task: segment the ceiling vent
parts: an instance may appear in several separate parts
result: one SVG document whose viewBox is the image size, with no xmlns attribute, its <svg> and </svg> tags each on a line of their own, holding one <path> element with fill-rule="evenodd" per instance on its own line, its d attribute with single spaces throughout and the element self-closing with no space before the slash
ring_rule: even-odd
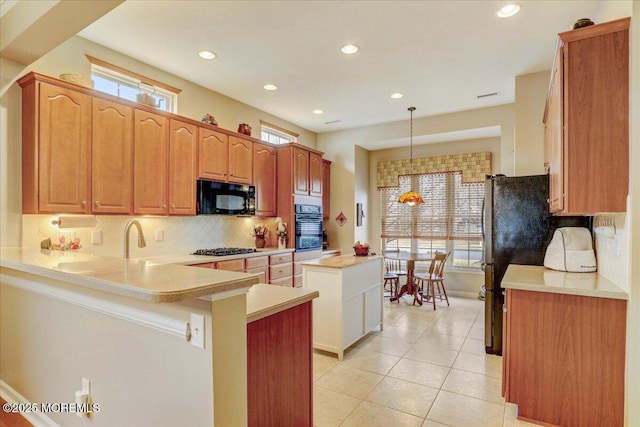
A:
<svg viewBox="0 0 640 427">
<path fill-rule="evenodd" d="M 476 97 L 479 99 L 493 96 L 497 96 L 498 94 L 498 92 L 492 92 L 494 93 L 490 93 L 479 95 Z"/>
</svg>

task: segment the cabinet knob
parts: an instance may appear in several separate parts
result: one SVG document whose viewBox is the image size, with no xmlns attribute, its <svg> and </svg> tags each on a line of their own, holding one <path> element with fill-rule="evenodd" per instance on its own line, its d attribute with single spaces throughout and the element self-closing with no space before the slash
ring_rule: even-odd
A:
<svg viewBox="0 0 640 427">
<path fill-rule="evenodd" d="M 95 201 L 94 203 L 96 207 L 99 207 L 100 206 L 100 202 L 99 201 Z"/>
<path fill-rule="evenodd" d="M 86 199 L 85 201 L 84 199 L 81 203 L 82 206 L 85 207 L 86 207 L 87 203 Z"/>
<path fill-rule="evenodd" d="M 548 198 L 546 201 L 548 205 L 549 204 L 550 206 L 551 202 L 551 199 Z"/>
<path fill-rule="evenodd" d="M 165 205 L 164 203 L 162 206 L 162 209 L 166 211 L 167 207 L 166 203 Z"/>
<path fill-rule="evenodd" d="M 171 204 L 171 209 L 175 210 L 176 208 L 175 204 Z"/>
</svg>

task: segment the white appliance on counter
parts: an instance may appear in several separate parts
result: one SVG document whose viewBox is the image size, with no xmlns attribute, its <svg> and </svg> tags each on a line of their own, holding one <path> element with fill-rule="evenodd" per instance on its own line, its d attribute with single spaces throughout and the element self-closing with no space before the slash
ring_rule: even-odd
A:
<svg viewBox="0 0 640 427">
<path fill-rule="evenodd" d="M 555 270 L 569 272 L 595 272 L 597 269 L 596 259 L 592 243 L 592 237 L 590 232 L 587 228 L 581 227 L 563 227 L 555 230 L 552 240 L 548 246 L 545 254 L 544 263 L 545 267 Z"/>
</svg>

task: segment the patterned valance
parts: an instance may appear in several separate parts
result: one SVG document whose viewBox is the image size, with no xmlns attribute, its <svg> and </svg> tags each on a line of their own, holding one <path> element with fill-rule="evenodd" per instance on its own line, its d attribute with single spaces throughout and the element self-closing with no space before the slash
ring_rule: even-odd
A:
<svg viewBox="0 0 640 427">
<path fill-rule="evenodd" d="M 458 154 L 423 158 L 417 158 L 413 160 L 413 174 L 445 173 L 446 172 L 462 172 L 462 180 L 464 183 L 479 182 L 484 182 L 486 174 L 491 174 L 491 152 L 478 152 L 474 153 Z M 378 188 L 398 186 L 398 177 L 404 175 L 409 175 L 411 172 L 411 164 L 410 159 L 405 159 L 401 160 L 381 161 L 377 163 L 377 184 Z"/>
</svg>

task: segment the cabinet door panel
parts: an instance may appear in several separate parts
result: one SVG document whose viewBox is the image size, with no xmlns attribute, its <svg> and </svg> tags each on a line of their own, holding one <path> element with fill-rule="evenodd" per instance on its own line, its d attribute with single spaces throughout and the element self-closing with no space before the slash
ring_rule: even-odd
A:
<svg viewBox="0 0 640 427">
<path fill-rule="evenodd" d="M 133 111 L 131 107 L 94 97 L 93 104 L 92 150 L 92 211 L 96 213 L 131 214 L 132 198 Z"/>
<path fill-rule="evenodd" d="M 563 173 L 564 169 L 563 160 L 563 142 L 564 138 L 563 133 L 563 82 L 562 49 L 559 49 L 556 59 L 556 67 L 553 71 L 553 75 L 551 85 L 551 97 L 549 105 L 547 128 L 546 130 L 548 139 L 547 145 L 548 155 L 547 163 L 549 171 L 550 198 L 549 200 L 551 213 L 556 213 L 564 210 L 564 190 L 563 186 L 564 178 Z"/>
<path fill-rule="evenodd" d="M 251 184 L 253 180 L 252 168 L 253 162 L 253 144 L 251 141 L 232 136 L 229 140 L 229 180 L 230 182 Z"/>
<path fill-rule="evenodd" d="M 322 196 L 323 189 L 322 188 L 323 181 L 322 176 L 323 167 L 322 156 L 316 153 L 310 152 L 309 155 L 309 194 L 313 196 Z"/>
<path fill-rule="evenodd" d="M 199 178 L 220 181 L 227 181 L 229 165 L 228 163 L 229 151 L 229 140 L 227 135 L 225 134 L 201 127 L 199 130 L 198 143 L 198 174 Z"/>
<path fill-rule="evenodd" d="M 296 194 L 308 195 L 309 191 L 309 151 L 296 147 L 294 147 L 293 154 L 293 192 Z"/>
<path fill-rule="evenodd" d="M 166 117 L 140 110 L 135 110 L 134 118 L 134 214 L 167 215 L 168 140 L 167 121 Z"/>
<path fill-rule="evenodd" d="M 263 216 L 276 216 L 277 209 L 276 192 L 276 149 L 257 143 L 253 147 L 253 161 L 254 159 L 253 181 L 256 191 L 256 215 Z"/>
<path fill-rule="evenodd" d="M 169 213 L 172 215 L 195 215 L 196 211 L 196 180 L 197 126 L 185 123 L 172 119 L 170 120 L 169 159 Z"/>
<path fill-rule="evenodd" d="M 91 108 L 92 102 L 90 96 L 47 84 L 40 83 L 39 138 L 39 211 L 45 212 L 90 213 L 89 200 L 90 178 Z"/>
</svg>

